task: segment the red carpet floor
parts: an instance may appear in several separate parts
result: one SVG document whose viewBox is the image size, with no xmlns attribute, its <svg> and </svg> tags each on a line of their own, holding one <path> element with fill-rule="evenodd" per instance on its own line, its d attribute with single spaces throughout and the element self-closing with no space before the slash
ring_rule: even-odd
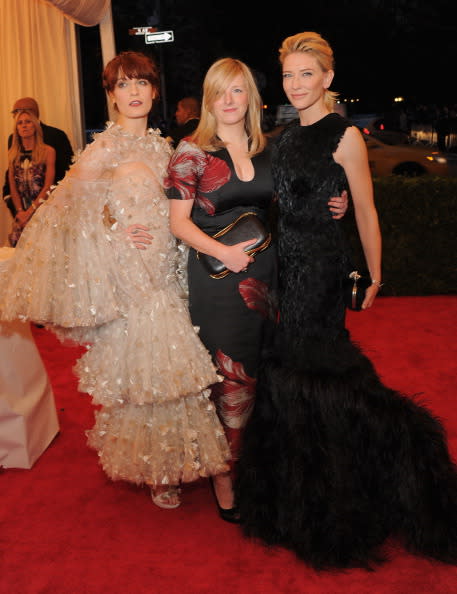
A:
<svg viewBox="0 0 457 594">
<path fill-rule="evenodd" d="M 42 329 L 33 330 L 54 389 L 61 431 L 31 470 L 11 469 L 0 471 L 0 594 L 122 594 L 164 593 L 269 594 L 277 593 L 330 594 L 457 594 L 457 568 L 412 556 L 393 543 L 388 546 L 390 560 L 375 572 L 357 571 L 316 573 L 284 550 L 268 550 L 259 544 L 245 540 L 237 527 L 223 522 L 217 517 L 208 483 L 204 480 L 184 488 L 182 506 L 176 510 L 160 510 L 151 503 L 146 489 L 107 479 L 98 464 L 96 453 L 86 447 L 84 431 L 93 424 L 93 408 L 87 395 L 78 393 L 71 369 L 81 350 L 62 346 L 53 335 Z M 457 350 L 454 336 L 457 317 L 457 297 L 383 297 L 369 313 L 349 313 L 348 324 L 354 340 L 360 343 L 387 384 L 406 393 L 418 395 L 445 424 L 452 453 L 457 458 L 456 360 Z"/>
</svg>

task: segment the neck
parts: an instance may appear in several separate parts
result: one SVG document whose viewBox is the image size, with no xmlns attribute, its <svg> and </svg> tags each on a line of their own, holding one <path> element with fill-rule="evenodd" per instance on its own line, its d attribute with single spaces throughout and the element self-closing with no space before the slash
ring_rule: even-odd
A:
<svg viewBox="0 0 457 594">
<path fill-rule="evenodd" d="M 330 113 L 327 107 L 323 104 L 319 104 L 317 105 L 313 105 L 303 110 L 300 110 L 299 113 L 300 124 L 303 126 L 311 125 L 318 121 Z"/>
<path fill-rule="evenodd" d="M 247 144 L 248 138 L 243 121 L 238 124 L 230 126 L 218 125 L 217 130 L 217 135 L 222 141 L 228 145 L 239 145 Z"/>
<path fill-rule="evenodd" d="M 127 118 L 121 114 L 118 118 L 116 123 L 120 126 L 126 131 L 136 136 L 145 136 L 147 129 L 147 117 L 135 118 Z"/>
<path fill-rule="evenodd" d="M 26 138 L 21 140 L 22 145 L 25 150 L 33 150 L 35 145 L 35 139 L 32 137 L 28 138 Z"/>
</svg>

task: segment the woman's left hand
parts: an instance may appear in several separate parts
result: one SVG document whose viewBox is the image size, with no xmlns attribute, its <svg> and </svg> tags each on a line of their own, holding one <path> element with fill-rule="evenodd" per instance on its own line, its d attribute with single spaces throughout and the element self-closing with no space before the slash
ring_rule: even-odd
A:
<svg viewBox="0 0 457 594">
<path fill-rule="evenodd" d="M 16 215 L 15 219 L 17 223 L 21 229 L 24 229 L 31 217 L 30 209 L 23 211 L 19 211 Z"/>
<path fill-rule="evenodd" d="M 153 238 L 153 236 L 148 233 L 148 227 L 138 224 L 133 224 L 126 228 L 125 232 L 128 238 L 134 245 L 138 249 L 144 250 L 147 249 L 147 245 L 150 245 Z"/>
<path fill-rule="evenodd" d="M 348 194 L 345 189 L 340 196 L 336 197 L 331 197 L 328 203 L 330 210 L 333 214 L 332 218 L 337 219 L 341 219 L 345 214 L 347 210 L 348 206 Z"/>
<path fill-rule="evenodd" d="M 380 288 L 378 284 L 372 284 L 371 286 L 366 289 L 366 295 L 361 307 L 363 311 L 364 310 L 370 308 L 373 304 L 377 294 L 378 293 Z"/>
</svg>

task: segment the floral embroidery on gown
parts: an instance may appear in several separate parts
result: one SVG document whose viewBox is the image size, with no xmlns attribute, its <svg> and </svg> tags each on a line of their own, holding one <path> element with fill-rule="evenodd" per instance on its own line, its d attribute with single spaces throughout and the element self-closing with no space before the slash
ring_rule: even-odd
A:
<svg viewBox="0 0 457 594">
<path fill-rule="evenodd" d="M 175 240 L 169 231 L 168 204 L 163 188 L 163 180 L 171 150 L 158 131 L 150 130 L 145 137 L 134 137 L 115 124 L 109 124 L 81 154 L 69 172 L 27 227 L 17 247 L 0 294 L 0 316 L 4 319 L 32 320 L 47 325 L 62 339 L 70 339 L 89 347 L 76 365 L 80 391 L 89 393 L 100 408 L 96 413 L 96 424 L 88 433 L 88 444 L 97 450 L 104 470 L 113 479 L 123 479 L 139 484 L 176 484 L 225 471 L 230 456 L 226 439 L 206 387 L 219 381 L 215 368 L 192 323 L 176 275 L 177 249 Z M 147 250 L 137 250 L 123 231 L 133 223 L 146 224 L 154 238 Z"/>
</svg>

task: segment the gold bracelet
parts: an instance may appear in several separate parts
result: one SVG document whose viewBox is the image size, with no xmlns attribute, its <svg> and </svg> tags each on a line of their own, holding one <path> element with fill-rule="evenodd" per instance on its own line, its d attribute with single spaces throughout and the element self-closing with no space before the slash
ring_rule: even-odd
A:
<svg viewBox="0 0 457 594">
<path fill-rule="evenodd" d="M 385 284 L 380 281 L 375 279 L 372 279 L 371 283 L 375 285 L 379 288 L 380 288 Z"/>
</svg>

